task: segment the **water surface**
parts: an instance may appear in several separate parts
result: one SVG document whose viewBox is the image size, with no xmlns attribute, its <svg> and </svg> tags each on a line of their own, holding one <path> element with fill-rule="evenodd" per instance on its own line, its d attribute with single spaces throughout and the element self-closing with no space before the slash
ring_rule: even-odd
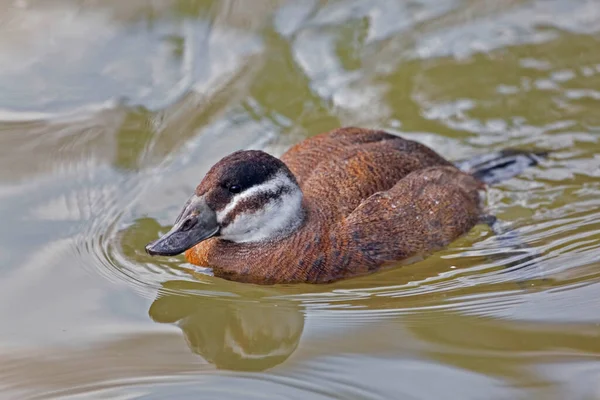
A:
<svg viewBox="0 0 600 400">
<path fill-rule="evenodd" d="M 600 399 L 600 101 L 600 7 L 596 1 L 572 0 L 462 1 L 458 0 L 370 1 L 144 1 L 17 0 L 0 2 L 0 219 L 0 320 L 0 397 L 25 399 L 70 398 L 221 398 L 518 399 Z M 509 147 L 548 148 L 552 154 L 539 166 L 489 190 L 489 208 L 529 246 L 525 252 L 480 226 L 445 250 L 417 264 L 325 286 L 302 285 L 263 287 L 224 281 L 186 263 L 182 257 L 150 258 L 142 247 L 168 228 L 207 169 L 224 155 L 242 148 L 258 148 L 277 154 L 306 137 L 344 125 L 381 128 L 418 140 L 454 160 Z"/>
</svg>

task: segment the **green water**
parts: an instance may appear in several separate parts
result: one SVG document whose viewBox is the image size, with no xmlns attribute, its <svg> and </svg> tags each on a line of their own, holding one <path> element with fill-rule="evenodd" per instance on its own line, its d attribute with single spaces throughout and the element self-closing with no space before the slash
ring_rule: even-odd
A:
<svg viewBox="0 0 600 400">
<path fill-rule="evenodd" d="M 583 0 L 245 1 L 122 1 L 18 0 L 0 2 L 0 385 L 1 399 L 329 399 L 600 399 L 600 87 L 600 2 Z M 142 247 L 167 229 L 207 169 L 224 155 L 241 148 L 259 148 L 277 154 L 306 137 L 344 125 L 382 128 L 423 142 L 449 158 L 458 159 L 507 147 L 540 147 L 553 150 L 548 160 L 488 192 L 489 209 L 518 234 L 536 256 L 537 266 L 528 267 L 526 256 L 480 227 L 425 262 L 327 286 L 259 287 L 220 280 L 185 263 L 182 257 L 150 258 Z"/>
</svg>

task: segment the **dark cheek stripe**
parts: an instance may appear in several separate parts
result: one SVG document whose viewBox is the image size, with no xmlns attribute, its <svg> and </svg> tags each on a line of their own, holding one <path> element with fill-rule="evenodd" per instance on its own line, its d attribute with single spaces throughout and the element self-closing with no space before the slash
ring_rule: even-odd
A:
<svg viewBox="0 0 600 400">
<path fill-rule="evenodd" d="M 258 193 L 254 196 L 241 200 L 232 211 L 227 214 L 221 224 L 221 228 L 225 228 L 239 215 L 243 213 L 251 214 L 259 211 L 267 205 L 270 201 L 279 199 L 286 194 L 291 193 L 291 189 L 287 187 L 281 187 L 273 192 L 268 192 Z"/>
</svg>

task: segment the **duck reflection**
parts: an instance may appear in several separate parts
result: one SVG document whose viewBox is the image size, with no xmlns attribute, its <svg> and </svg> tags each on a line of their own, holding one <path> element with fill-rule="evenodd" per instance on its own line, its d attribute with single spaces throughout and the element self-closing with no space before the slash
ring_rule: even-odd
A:
<svg viewBox="0 0 600 400">
<path fill-rule="evenodd" d="M 175 290 L 182 282 L 172 281 L 166 283 L 151 306 L 148 314 L 155 322 L 175 324 L 182 329 L 189 348 L 220 369 L 248 371 L 261 371 L 275 366 L 285 361 L 297 348 L 304 326 L 304 316 L 297 303 L 286 301 L 269 302 L 218 298 L 203 295 L 191 294 Z M 207 286 L 200 285 L 204 290 Z M 189 282 L 184 283 L 189 286 Z"/>
</svg>

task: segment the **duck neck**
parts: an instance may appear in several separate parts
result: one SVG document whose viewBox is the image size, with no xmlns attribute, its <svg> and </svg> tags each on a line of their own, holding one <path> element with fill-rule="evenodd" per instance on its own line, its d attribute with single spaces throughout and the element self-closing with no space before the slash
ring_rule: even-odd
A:
<svg viewBox="0 0 600 400">
<path fill-rule="evenodd" d="M 267 213 L 269 220 L 256 231 L 261 240 L 273 240 L 282 239 L 291 235 L 299 229 L 304 223 L 307 215 L 303 193 L 299 187 L 295 186 L 293 190 L 283 196 L 279 199 L 272 203 L 272 211 Z"/>
</svg>

